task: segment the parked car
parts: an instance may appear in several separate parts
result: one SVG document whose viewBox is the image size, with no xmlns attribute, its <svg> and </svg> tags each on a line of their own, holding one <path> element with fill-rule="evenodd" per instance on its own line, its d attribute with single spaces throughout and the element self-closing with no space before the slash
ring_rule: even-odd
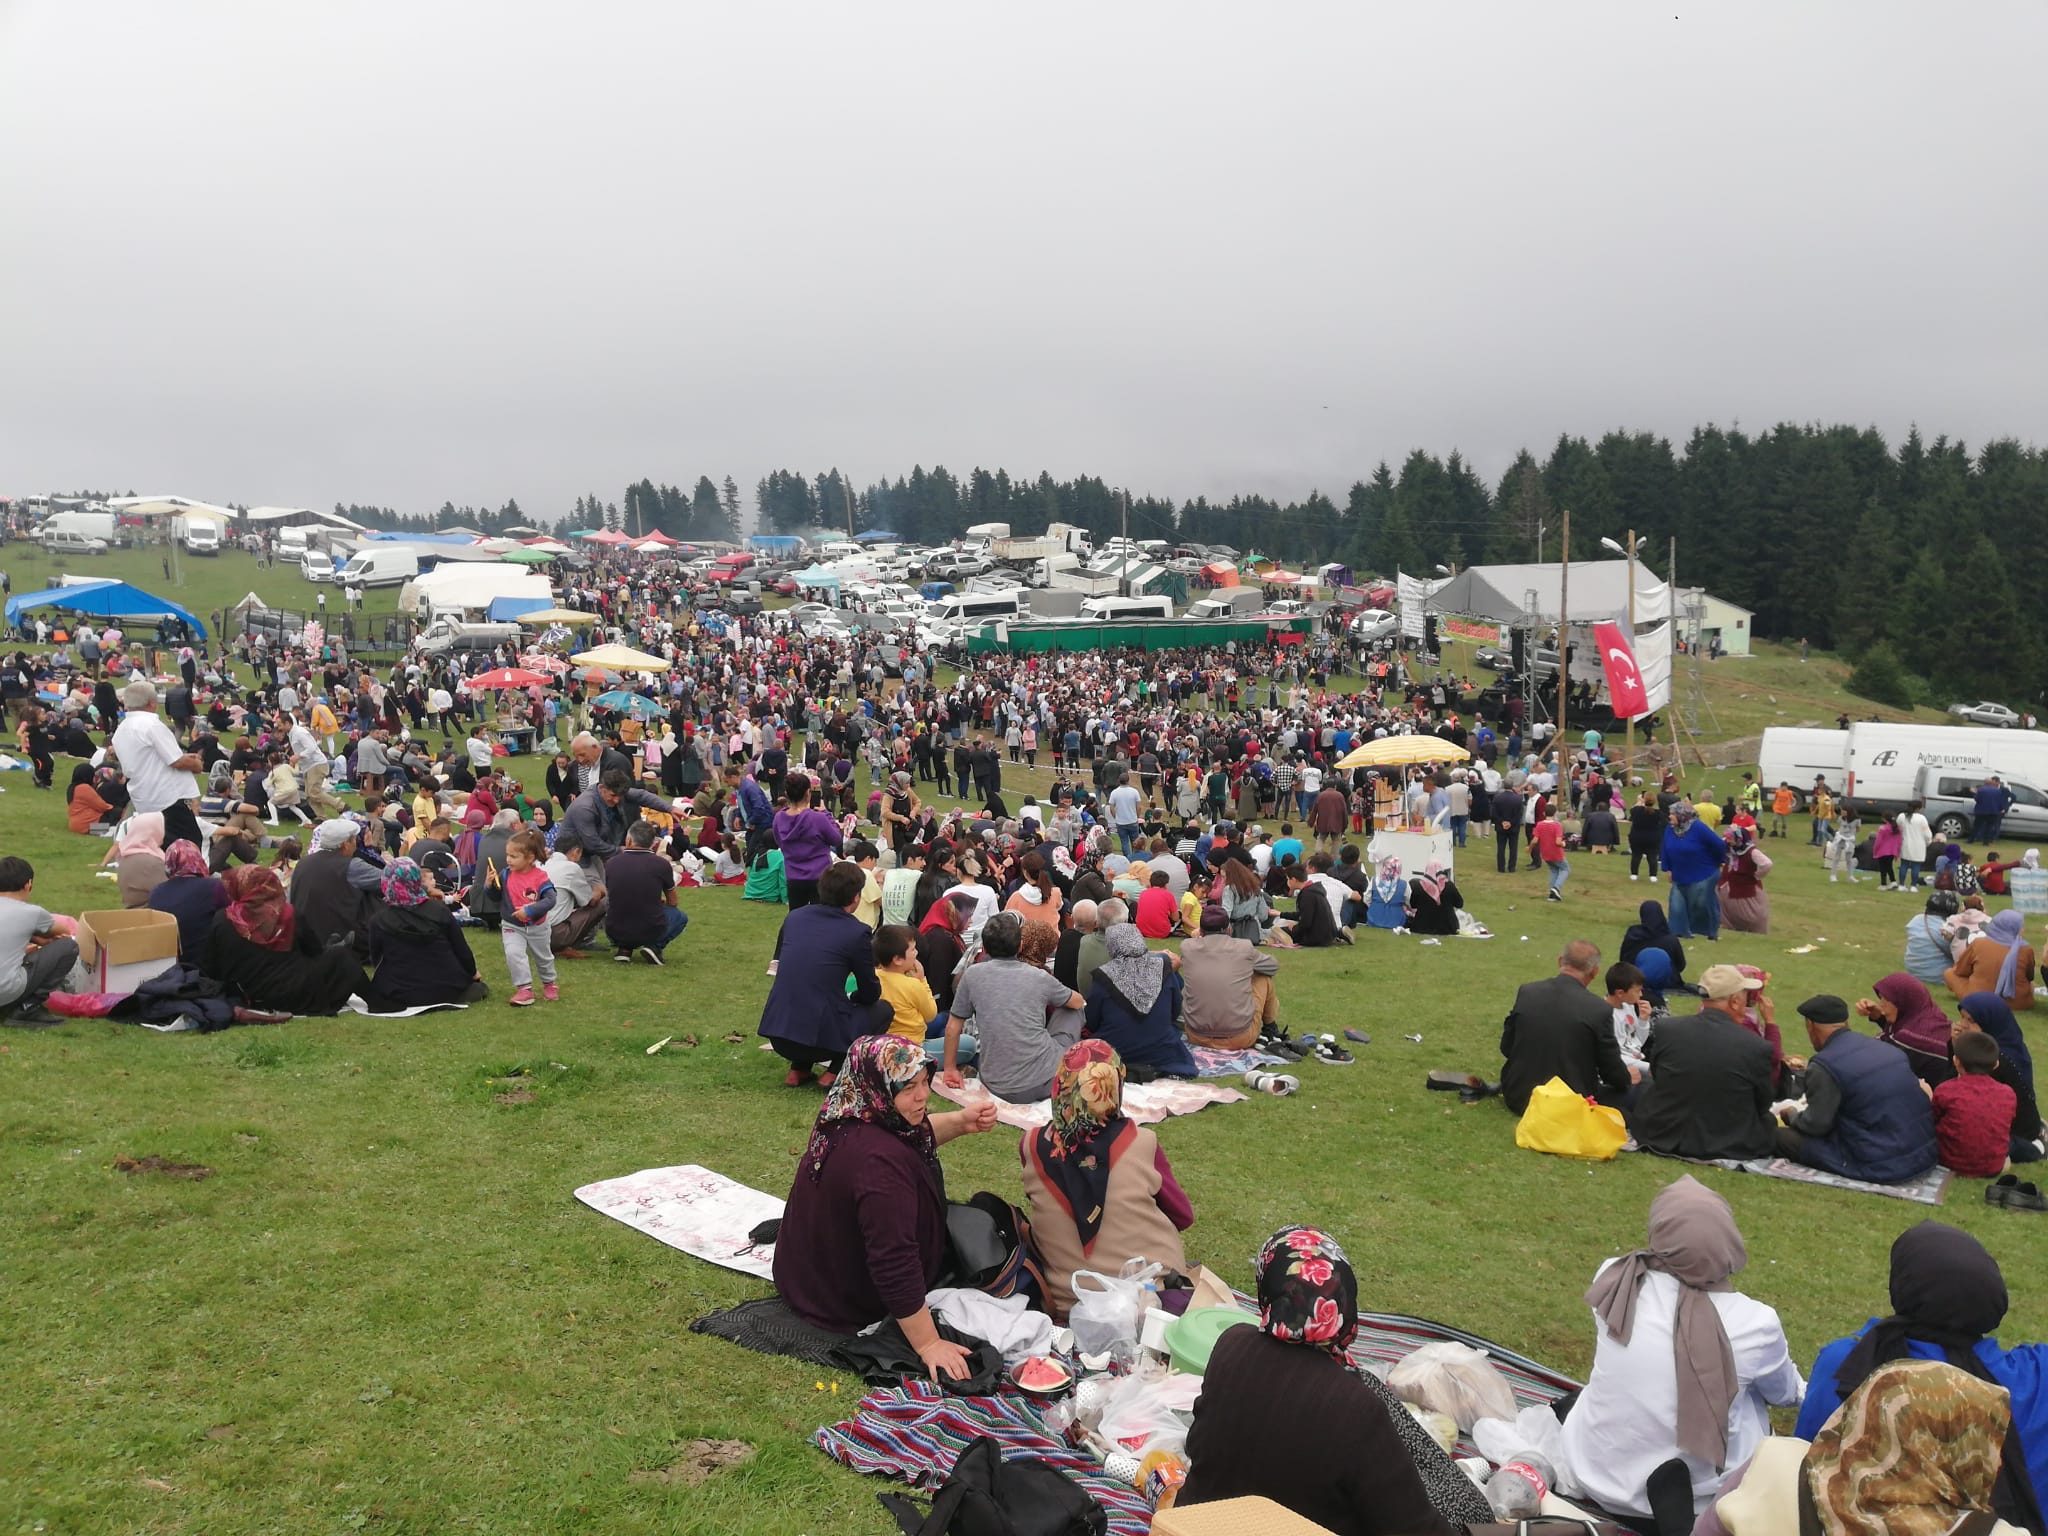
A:
<svg viewBox="0 0 2048 1536">
<path fill-rule="evenodd" d="M 1949 706 L 1948 714 L 1978 725 L 2013 729 L 2021 724 L 2021 715 L 1999 703 L 1991 701 L 1979 701 L 1972 703 L 1956 703 Z"/>
<path fill-rule="evenodd" d="M 47 554 L 58 556 L 83 554 L 102 555 L 108 552 L 109 545 L 106 539 L 82 533 L 59 530 L 44 532 L 41 538 L 42 547 Z"/>
<path fill-rule="evenodd" d="M 1400 632 L 1400 619 L 1398 615 L 1388 611 L 1367 609 L 1359 612 L 1351 622 L 1354 636 L 1361 641 L 1368 642 L 1390 638 Z"/>
</svg>

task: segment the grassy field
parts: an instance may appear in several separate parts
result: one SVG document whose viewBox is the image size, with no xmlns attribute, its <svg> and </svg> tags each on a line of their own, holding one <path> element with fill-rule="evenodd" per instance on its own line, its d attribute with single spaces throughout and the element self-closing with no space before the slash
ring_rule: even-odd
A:
<svg viewBox="0 0 2048 1536">
<path fill-rule="evenodd" d="M 12 1427 L 0 1448 L 0 1529 L 55 1533 L 550 1531 L 869 1534 L 889 1531 L 870 1482 L 840 1471 L 806 1443 L 812 1428 L 851 1409 L 859 1384 L 687 1333 L 688 1320 L 764 1288 L 685 1257 L 577 1205 L 576 1185 L 650 1166 L 698 1161 L 766 1190 L 786 1190 L 819 1094 L 781 1088 L 779 1066 L 753 1039 L 778 914 L 721 889 L 685 893 L 691 925 L 665 970 L 566 964 L 560 1005 L 511 1010 L 495 946 L 477 950 L 498 996 L 471 1011 L 406 1021 L 319 1020 L 174 1038 L 98 1021 L 0 1039 L 0 1173 L 11 1193 L 0 1273 L 0 1386 Z M 1648 886 L 1628 882 L 1623 860 L 1580 858 L 1562 907 L 1544 904 L 1538 877 L 1497 875 L 1485 841 L 1463 856 L 1459 883 L 1498 938 L 1433 947 L 1374 933 L 1349 950 L 1281 955 L 1282 1019 L 1294 1029 L 1360 1027 L 1374 1038 L 1351 1067 L 1302 1067 L 1306 1091 L 1167 1122 L 1159 1134 L 1198 1210 L 1187 1251 L 1243 1285 L 1254 1248 L 1277 1224 L 1316 1219 L 1349 1246 L 1367 1306 L 1442 1318 L 1576 1372 L 1589 1362 L 1593 1332 L 1580 1296 L 1599 1259 L 1639 1242 L 1649 1197 L 1678 1170 L 1648 1157 L 1584 1166 L 1515 1150 L 1511 1118 L 1496 1104 L 1462 1107 L 1421 1087 L 1430 1067 L 1496 1069 L 1499 1024 L 1516 983 L 1548 974 L 1563 940 L 1589 936 L 1610 954 Z M 1886 1248 L 1926 1208 L 1702 1169 L 1733 1203 L 1750 1247 L 1744 1289 L 1780 1309 L 1800 1357 L 1883 1306 Z M 1810 992 L 1862 995 L 1896 963 L 1910 898 L 1830 885 L 1798 840 L 1773 845 L 1774 933 L 1699 949 L 1770 968 L 1782 1018 Z M 110 887 L 90 874 L 104 846 L 66 833 L 59 796 L 4 775 L 0 841 L 38 866 L 38 895 L 62 911 L 106 905 Z M 2013 1282 L 2007 1340 L 2048 1336 L 2048 1302 L 2023 1279 L 2048 1253 L 2048 1225 L 1984 1207 L 1979 1182 L 1957 1181 L 1941 1216 L 1983 1236 Z M 1003 1129 L 946 1150 L 950 1188 L 1016 1193 L 1016 1133 Z M 1715 698 L 1726 717 L 1794 707 L 1792 681 L 1828 675 L 1772 657 L 1716 669 L 1765 690 L 1754 699 Z M 745 1440 L 755 1456 L 693 1488 L 664 1474 L 694 1436 Z M 252 585 L 244 558 L 185 564 L 194 607 L 203 581 L 230 600 Z M 116 1161 L 153 1155 L 211 1170 L 203 1180 L 121 1171 Z M 663 1035 L 699 1039 L 646 1055 Z"/>
</svg>

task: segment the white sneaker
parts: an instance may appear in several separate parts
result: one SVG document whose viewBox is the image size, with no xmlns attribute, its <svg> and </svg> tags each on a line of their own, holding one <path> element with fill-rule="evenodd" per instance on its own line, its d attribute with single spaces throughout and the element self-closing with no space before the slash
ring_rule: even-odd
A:
<svg viewBox="0 0 2048 1536">
<path fill-rule="evenodd" d="M 1633 873 L 1629 876 L 1629 880 L 1633 883 L 1638 881 L 1639 876 Z"/>
<path fill-rule="evenodd" d="M 1839 877 L 1834 875 L 1830 875 L 1830 883 L 1839 883 Z"/>
</svg>

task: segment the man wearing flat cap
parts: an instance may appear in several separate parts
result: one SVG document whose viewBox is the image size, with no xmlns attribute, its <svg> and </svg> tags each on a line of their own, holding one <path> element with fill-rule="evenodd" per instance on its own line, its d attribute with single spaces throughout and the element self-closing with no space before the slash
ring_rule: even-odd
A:
<svg viewBox="0 0 2048 1536">
<path fill-rule="evenodd" d="M 1707 968 L 1700 980 L 1707 999 L 1697 1015 L 1661 1019 L 1655 1025 L 1647 1046 L 1648 1073 L 1643 1095 L 1629 1118 L 1630 1131 L 1645 1150 L 1684 1158 L 1749 1160 L 1774 1156 L 1773 1122 L 1769 1112 L 1774 1093 L 1771 1046 L 1739 1020 L 1764 981 L 1747 976 L 1737 966 L 1724 964 Z"/>
<path fill-rule="evenodd" d="M 1938 1152 L 1931 1107 L 1902 1049 L 1849 1028 L 1849 1009 L 1843 998 L 1818 994 L 1797 1006 L 1814 1049 L 1807 1068 L 1805 1105 L 1774 1132 L 1779 1155 L 1846 1177 L 1876 1183 L 1899 1183 L 1916 1177 L 1936 1165 Z"/>
</svg>

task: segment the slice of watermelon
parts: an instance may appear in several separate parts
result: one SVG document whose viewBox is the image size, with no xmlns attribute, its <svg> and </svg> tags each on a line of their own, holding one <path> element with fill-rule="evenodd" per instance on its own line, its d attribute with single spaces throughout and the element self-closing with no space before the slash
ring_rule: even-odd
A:
<svg viewBox="0 0 2048 1536">
<path fill-rule="evenodd" d="M 1012 1373 L 1012 1379 L 1020 1389 L 1035 1393 L 1050 1393 L 1062 1390 L 1071 1383 L 1070 1373 L 1056 1361 L 1048 1357 L 1040 1356 L 1031 1358 Z"/>
</svg>

